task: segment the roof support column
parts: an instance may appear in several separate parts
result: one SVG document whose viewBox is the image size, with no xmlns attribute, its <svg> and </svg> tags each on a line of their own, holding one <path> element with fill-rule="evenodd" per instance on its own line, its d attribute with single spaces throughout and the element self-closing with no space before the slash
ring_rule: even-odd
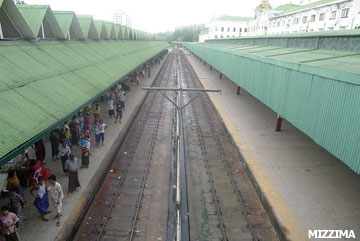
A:
<svg viewBox="0 0 360 241">
<path fill-rule="evenodd" d="M 223 75 L 220 71 L 219 79 L 222 79 Z"/>
<path fill-rule="evenodd" d="M 213 69 L 211 65 L 209 65 L 210 67 L 211 72 L 212 70 Z"/>
<path fill-rule="evenodd" d="M 240 94 L 241 89 L 240 86 L 237 86 L 237 95 L 241 95 Z"/>
<path fill-rule="evenodd" d="M 276 131 L 279 132 L 281 131 L 283 118 L 279 115 L 281 114 L 278 114 L 277 117 Z"/>
<path fill-rule="evenodd" d="M 44 26 L 42 22 L 41 27 L 42 35 L 42 39 L 45 39 Z"/>
<path fill-rule="evenodd" d="M 2 26 L 0 21 L 0 39 L 1 39 L 5 38 L 3 36 Z"/>
</svg>

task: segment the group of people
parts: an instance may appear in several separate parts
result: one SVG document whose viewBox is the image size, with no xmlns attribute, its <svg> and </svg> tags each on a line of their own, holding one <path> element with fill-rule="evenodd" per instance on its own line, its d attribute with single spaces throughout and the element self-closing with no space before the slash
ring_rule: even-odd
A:
<svg viewBox="0 0 360 241">
<path fill-rule="evenodd" d="M 101 108 L 97 103 L 91 112 L 91 107 L 87 107 L 82 111 L 72 117 L 70 121 L 64 122 L 62 126 L 51 132 L 50 137 L 52 156 L 53 161 L 61 160 L 63 173 L 68 176 L 68 192 L 70 196 L 76 189 L 81 188 L 78 173 L 78 168 L 89 168 L 90 156 L 90 145 L 91 134 L 94 134 L 97 149 L 104 145 L 105 137 L 105 130 L 107 126 L 101 118 Z M 45 179 L 39 171 L 46 165 L 45 161 L 46 151 L 43 141 L 40 140 L 32 146 L 35 152 L 36 159 L 30 159 L 29 178 L 30 182 L 27 184 L 32 186 L 30 193 L 36 200 L 32 203 L 37 209 L 43 221 L 49 221 L 46 215 L 52 212 L 49 209 L 49 199 L 51 200 L 57 212 L 55 216 L 57 226 L 61 226 L 62 200 L 64 196 L 61 184 L 57 181 L 55 174 L 48 177 L 49 185 L 45 184 Z M 14 241 L 19 240 L 18 231 L 26 218 L 23 214 L 23 209 L 28 207 L 20 182 L 15 171 L 10 171 L 8 179 L 8 188 L 10 191 L 9 204 L 1 207 L 0 224 L 0 233 L 8 240 Z M 120 123 L 125 109 L 126 92 L 119 83 L 110 95 L 108 99 L 108 104 L 109 108 L 108 113 L 110 118 L 115 118 L 115 123 Z M 73 151 L 76 145 L 81 149 L 81 166 Z M 39 175 L 33 175 L 36 171 Z M 93 111 L 93 120 L 91 113 Z"/>
<path fill-rule="evenodd" d="M 23 222 L 27 219 L 23 214 L 23 208 L 27 208 L 28 206 L 22 191 L 23 190 L 19 191 L 19 188 L 13 187 L 10 191 L 9 204 L 1 206 L 0 225 L 0 232 L 4 237 L 6 241 L 20 241 L 18 232 Z M 31 194 L 35 199 L 33 203 L 36 207 L 41 216 L 42 221 L 50 221 L 44 216 L 52 212 L 48 210 L 49 208 L 49 196 L 57 212 L 54 218 L 57 219 L 57 226 L 60 226 L 61 222 L 60 219 L 62 211 L 62 200 L 64 196 L 61 185 L 56 180 L 56 176 L 52 174 L 49 178 L 49 187 L 45 184 L 43 176 L 39 176 L 38 180 L 30 191 Z M 12 172 L 10 179 L 12 183 L 17 184 L 18 180 L 15 172 Z"/>
<path fill-rule="evenodd" d="M 125 111 L 125 107 L 126 93 L 123 89 L 121 84 L 119 83 L 115 88 L 113 94 L 114 94 L 114 98 L 112 94 L 110 94 L 108 101 L 108 114 L 110 118 L 115 118 L 115 123 L 121 123 L 121 120 L 123 115 L 123 111 Z M 116 106 L 116 113 L 115 115 L 115 111 L 114 106 Z"/>
</svg>

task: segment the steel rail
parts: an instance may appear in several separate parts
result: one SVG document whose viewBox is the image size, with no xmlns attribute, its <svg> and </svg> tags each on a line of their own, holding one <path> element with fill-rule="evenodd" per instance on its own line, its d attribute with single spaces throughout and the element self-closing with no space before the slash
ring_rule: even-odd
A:
<svg viewBox="0 0 360 241">
<path fill-rule="evenodd" d="M 160 108 L 157 115 L 157 120 L 156 125 L 154 129 L 151 141 L 149 150 L 149 154 L 147 158 L 146 168 L 145 173 L 143 177 L 141 188 L 138 199 L 134 217 L 132 227 L 130 231 L 130 236 L 129 240 L 132 241 L 135 235 L 135 230 L 141 203 L 142 199 L 144 195 L 144 191 L 149 171 L 150 164 L 151 158 L 152 160 L 153 151 L 157 136 L 159 128 L 160 121 L 162 116 L 163 109 L 165 98 L 163 97 L 160 104 Z M 147 116 L 148 118 L 150 111 L 149 113 L 148 111 Z"/>
<path fill-rule="evenodd" d="M 215 203 L 217 216 L 218 216 L 220 224 L 221 236 L 222 234 L 223 241 L 228 241 L 228 240 L 225 229 L 225 225 L 223 219 L 221 215 L 221 210 L 216 192 L 214 185 L 214 179 L 209 165 L 207 164 L 205 166 L 209 177 L 210 179 L 210 183 L 212 196 Z M 193 113 L 193 117 L 195 121 L 198 134 L 199 140 L 201 144 L 201 149 L 203 150 L 204 160 L 208 164 L 208 161 L 206 157 L 207 150 L 202 136 L 203 136 L 200 125 L 197 115 L 197 112 L 194 104 L 191 104 L 191 108 Z"/>
<path fill-rule="evenodd" d="M 226 165 L 229 176 L 234 189 L 236 192 L 242 211 L 243 214 L 248 224 L 250 230 L 253 236 L 253 240 L 258 240 L 257 234 L 256 234 L 253 223 L 248 214 L 243 196 L 239 188 L 238 187 L 228 160 L 227 159 L 223 148 L 218 136 L 215 134 L 213 136 L 216 142 L 223 160 Z M 205 105 L 204 96 L 200 96 L 200 101 L 203 110 L 207 117 L 207 120 L 213 133 L 216 133 L 215 127 L 213 121 L 212 123 L 211 118 L 208 109 Z M 191 69 L 192 68 L 188 61 L 185 61 L 187 65 L 189 65 Z"/>
<path fill-rule="evenodd" d="M 105 228 L 110 216 L 113 209 L 114 204 L 119 193 L 121 188 L 123 185 L 126 175 L 127 174 L 125 174 L 121 180 L 120 180 L 116 190 L 116 194 L 113 197 L 111 201 L 109 210 L 106 215 L 105 220 L 99 233 L 99 236 L 97 240 L 100 241 L 105 231 Z M 128 168 L 130 163 L 133 158 L 136 149 L 143 132 L 144 128 L 145 130 L 145 125 L 148 119 L 149 118 L 144 118 L 141 123 L 140 127 L 140 131 L 138 133 L 136 140 L 131 148 L 130 152 L 129 153 L 129 159 L 126 164 L 125 163 L 126 167 L 125 173 L 127 172 L 127 168 Z M 167 69 L 169 65 L 168 58 L 168 56 L 164 64 L 161 68 L 158 75 L 154 81 L 154 84 L 156 84 L 157 80 L 160 79 L 160 74 L 164 74 L 163 69 Z M 148 107 L 148 110 L 152 108 L 154 103 L 157 96 L 155 93 L 151 98 L 150 103 Z"/>
</svg>

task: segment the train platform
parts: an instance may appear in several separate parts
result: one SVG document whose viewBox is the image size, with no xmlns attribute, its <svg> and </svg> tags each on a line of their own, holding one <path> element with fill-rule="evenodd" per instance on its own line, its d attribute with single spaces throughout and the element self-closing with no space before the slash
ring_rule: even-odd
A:
<svg viewBox="0 0 360 241">
<path fill-rule="evenodd" d="M 343 163 L 317 144 L 307 136 L 284 119 L 281 132 L 275 132 L 277 115 L 272 110 L 241 88 L 240 95 L 237 95 L 237 85 L 224 76 L 219 80 L 219 72 L 214 69 L 210 70 L 209 66 L 186 50 L 187 57 L 205 88 L 222 90 L 222 94 L 208 93 L 211 99 L 233 139 L 240 151 L 256 183 L 260 188 L 260 192 L 286 237 L 290 240 L 298 241 L 309 240 L 308 236 L 309 230 L 353 230 L 357 239 L 360 239 L 360 177 Z"/>
<path fill-rule="evenodd" d="M 42 221 L 38 212 L 33 204 L 34 198 L 29 194 L 30 188 L 24 188 L 25 197 L 29 207 L 22 210 L 27 219 L 22 226 L 19 232 L 21 240 L 31 241 L 46 240 L 62 240 L 62 237 L 57 237 L 62 233 L 66 233 L 66 225 L 73 222 L 76 215 L 78 215 L 82 208 L 85 200 L 84 196 L 93 178 L 97 171 L 102 166 L 114 142 L 119 140 L 119 135 L 125 135 L 126 129 L 132 120 L 134 114 L 140 107 L 142 102 L 145 97 L 147 92 L 140 89 L 145 86 L 150 86 L 153 82 L 162 65 L 164 60 L 162 60 L 159 65 L 154 65 L 152 72 L 151 78 L 146 77 L 140 84 L 131 86 L 131 91 L 127 92 L 126 99 L 126 109 L 123 113 L 122 123 L 115 124 L 113 118 L 108 117 L 108 106 L 107 101 L 98 102 L 101 109 L 101 117 L 107 125 L 107 129 L 105 129 L 105 141 L 103 146 L 96 148 L 95 142 L 95 138 L 91 138 L 91 149 L 90 164 L 88 169 L 79 169 L 79 176 L 81 187 L 82 188 L 70 195 L 67 195 L 68 189 L 68 177 L 62 173 L 62 166 L 60 161 L 53 161 L 51 157 L 51 148 L 49 139 L 43 141 L 47 150 L 46 159 L 46 167 L 51 170 L 51 174 L 55 174 L 59 182 L 62 186 L 65 196 L 63 200 L 63 211 L 61 221 L 61 226 L 56 227 L 56 219 L 53 218 L 57 212 L 50 200 L 50 210 L 52 213 L 48 214 L 49 222 Z M 81 160 L 80 148 L 74 147 L 73 151 L 80 162 Z M 0 198 L 1 205 L 8 203 L 8 198 Z"/>
</svg>

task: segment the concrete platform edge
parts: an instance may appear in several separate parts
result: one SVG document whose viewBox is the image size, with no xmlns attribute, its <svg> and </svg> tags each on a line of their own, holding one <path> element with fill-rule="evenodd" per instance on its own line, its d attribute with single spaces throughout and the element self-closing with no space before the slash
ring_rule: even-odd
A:
<svg viewBox="0 0 360 241">
<path fill-rule="evenodd" d="M 212 104 L 215 108 L 218 115 L 222 121 L 226 129 L 228 134 L 235 145 L 237 146 L 239 153 L 244 161 L 243 164 L 248 175 L 262 202 L 270 217 L 274 227 L 278 233 L 281 240 L 287 240 L 302 241 L 309 240 L 304 230 L 300 224 L 287 206 L 280 194 L 263 169 L 248 146 L 244 139 L 238 132 L 235 126 L 214 96 L 214 94 L 208 95 Z M 189 60 L 194 72 L 199 79 L 204 88 L 208 88 L 206 84 L 199 76 L 196 70 Z"/>
<path fill-rule="evenodd" d="M 79 200 L 74 207 L 70 215 L 65 222 L 58 234 L 55 240 L 58 241 L 73 240 L 77 230 L 79 228 L 81 221 L 86 215 L 87 211 L 95 197 L 96 192 L 98 191 L 102 183 L 106 176 L 106 174 L 111 167 L 113 161 L 117 154 L 120 147 L 123 143 L 131 126 L 141 109 L 149 93 L 148 90 L 145 96 L 144 96 L 136 107 L 134 112 L 130 116 L 126 123 L 124 125 L 118 136 L 112 144 L 109 151 L 103 159 L 102 163 L 96 171 L 94 175 Z M 162 65 L 151 84 L 152 85 L 155 81 L 162 68 L 165 61 L 162 61 Z"/>
</svg>

